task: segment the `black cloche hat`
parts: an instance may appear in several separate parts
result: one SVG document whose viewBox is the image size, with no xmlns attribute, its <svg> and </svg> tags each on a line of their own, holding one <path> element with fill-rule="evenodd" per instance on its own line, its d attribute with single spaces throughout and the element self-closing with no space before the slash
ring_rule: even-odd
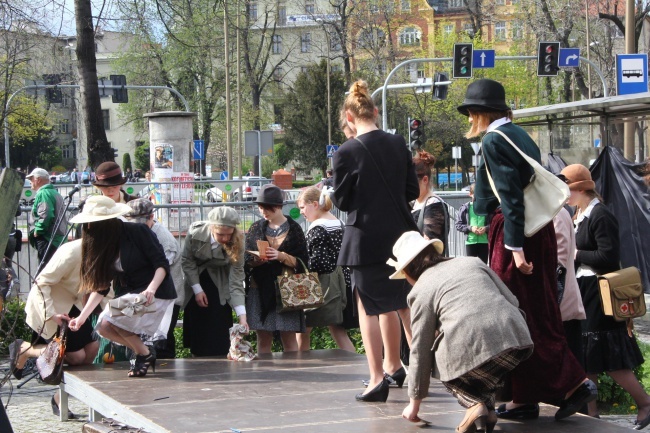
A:
<svg viewBox="0 0 650 433">
<path fill-rule="evenodd" d="M 458 111 L 465 116 L 469 116 L 468 109 L 475 108 L 482 111 L 506 111 L 512 109 L 506 104 L 505 95 L 505 89 L 499 82 L 488 79 L 480 79 L 470 84 L 467 89 L 465 99 L 461 105 L 457 107 Z"/>
<path fill-rule="evenodd" d="M 255 200 L 255 203 L 275 206 L 282 206 L 284 202 L 284 196 L 283 192 L 280 188 L 273 184 L 266 184 L 260 188 L 257 200 Z"/>
</svg>

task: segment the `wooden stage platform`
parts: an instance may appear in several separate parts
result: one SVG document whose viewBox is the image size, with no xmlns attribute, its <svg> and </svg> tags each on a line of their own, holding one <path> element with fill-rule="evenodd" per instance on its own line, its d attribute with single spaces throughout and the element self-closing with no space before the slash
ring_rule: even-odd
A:
<svg viewBox="0 0 650 433">
<path fill-rule="evenodd" d="M 465 412 L 439 382 L 432 381 L 429 396 L 423 403 L 420 416 L 432 424 L 411 423 L 401 418 L 402 410 L 409 402 L 406 384 L 403 389 L 391 388 L 387 403 L 364 403 L 355 401 L 354 395 L 363 390 L 361 380 L 367 377 L 367 364 L 364 356 L 337 350 L 324 350 L 307 352 L 265 355 L 249 364 L 209 358 L 159 361 L 156 372 L 144 378 L 127 378 L 128 363 L 121 363 L 70 368 L 65 371 L 63 390 L 89 405 L 94 418 L 111 417 L 151 433 L 166 432 L 181 433 L 234 432 L 320 432 L 353 433 L 420 432 L 424 430 L 435 432 L 453 432 Z M 553 421 L 554 407 L 544 405 L 539 420 L 523 422 L 501 420 L 494 431 L 534 433 L 538 432 L 611 433 L 631 431 L 606 422 L 578 415 L 559 422 Z M 66 395 L 62 400 L 62 410 L 68 405 Z"/>
</svg>

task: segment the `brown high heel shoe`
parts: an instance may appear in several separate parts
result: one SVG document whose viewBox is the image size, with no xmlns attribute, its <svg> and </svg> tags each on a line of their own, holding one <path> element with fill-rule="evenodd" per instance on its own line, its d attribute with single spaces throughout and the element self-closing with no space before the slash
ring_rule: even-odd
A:
<svg viewBox="0 0 650 433">
<path fill-rule="evenodd" d="M 486 404 L 480 403 L 466 410 L 465 416 L 460 425 L 457 426 L 456 431 L 458 433 L 472 433 L 480 431 L 485 433 L 489 411 L 485 405 Z"/>
<path fill-rule="evenodd" d="M 494 409 L 490 409 L 488 413 L 486 424 L 486 433 L 492 433 L 497 423 L 498 419 L 498 418 Z"/>
</svg>

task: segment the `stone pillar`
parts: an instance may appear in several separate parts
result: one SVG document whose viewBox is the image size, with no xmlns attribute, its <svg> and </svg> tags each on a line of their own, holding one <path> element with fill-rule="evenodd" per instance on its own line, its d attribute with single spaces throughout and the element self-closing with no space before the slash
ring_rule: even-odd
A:
<svg viewBox="0 0 650 433">
<path fill-rule="evenodd" d="M 194 220 L 194 210 L 181 206 L 194 202 L 194 178 L 193 173 L 190 169 L 190 156 L 193 144 L 193 131 L 192 122 L 197 113 L 185 112 L 157 112 L 147 113 L 142 117 L 148 118 L 150 138 L 150 169 L 155 185 L 150 197 L 155 204 L 178 204 L 180 208 L 161 209 L 157 215 L 158 219 L 172 231 L 185 231 Z"/>
</svg>

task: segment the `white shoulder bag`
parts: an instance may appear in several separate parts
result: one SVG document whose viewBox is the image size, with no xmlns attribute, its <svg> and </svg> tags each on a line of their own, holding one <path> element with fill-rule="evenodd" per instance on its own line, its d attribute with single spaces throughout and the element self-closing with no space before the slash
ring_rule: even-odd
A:
<svg viewBox="0 0 650 433">
<path fill-rule="evenodd" d="M 566 203 L 570 195 L 569 187 L 557 177 L 543 167 L 534 159 L 525 154 L 521 149 L 512 142 L 508 136 L 501 131 L 497 130 L 490 131 L 500 134 L 533 168 L 535 172 L 529 183 L 524 189 L 524 198 L 525 216 L 524 233 L 526 237 L 531 237 L 548 224 L 553 219 Z M 500 198 L 486 163 L 486 169 L 490 185 L 497 199 L 501 202 Z"/>
</svg>

